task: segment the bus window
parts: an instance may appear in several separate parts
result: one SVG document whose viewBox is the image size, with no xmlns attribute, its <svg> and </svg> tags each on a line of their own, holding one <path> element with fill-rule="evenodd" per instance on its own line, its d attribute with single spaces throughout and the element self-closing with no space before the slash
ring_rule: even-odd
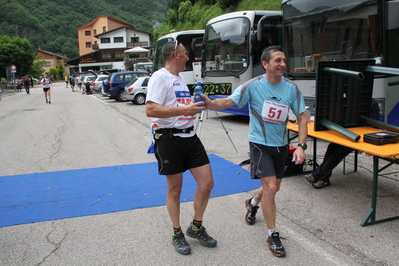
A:
<svg viewBox="0 0 399 266">
<path fill-rule="evenodd" d="M 245 18 L 234 18 L 215 23 L 206 29 L 207 40 L 204 43 L 204 51 L 203 55 L 205 59 L 205 69 L 208 75 L 221 76 L 232 75 L 232 73 L 239 73 L 245 70 L 247 66 L 247 62 L 249 61 L 249 21 Z"/>
<path fill-rule="evenodd" d="M 321 60 L 326 61 L 374 58 L 379 54 L 376 35 L 378 26 L 376 17 L 377 9 L 376 5 L 363 4 L 359 6 L 359 3 L 349 2 L 341 6 L 335 6 L 334 8 L 326 9 L 321 12 L 308 12 L 305 14 L 298 11 L 295 16 L 291 16 L 285 22 L 285 46 L 287 51 L 288 57 L 289 74 L 304 74 L 309 73 L 314 75 L 317 70 L 317 62 Z"/>
</svg>

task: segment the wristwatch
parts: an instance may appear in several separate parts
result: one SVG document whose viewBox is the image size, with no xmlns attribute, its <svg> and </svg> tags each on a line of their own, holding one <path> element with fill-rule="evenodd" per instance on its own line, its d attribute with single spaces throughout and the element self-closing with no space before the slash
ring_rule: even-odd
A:
<svg viewBox="0 0 399 266">
<path fill-rule="evenodd" d="M 306 143 L 302 143 L 297 145 L 299 146 L 297 147 L 300 147 L 304 150 L 308 149 L 307 148 L 307 144 Z"/>
</svg>

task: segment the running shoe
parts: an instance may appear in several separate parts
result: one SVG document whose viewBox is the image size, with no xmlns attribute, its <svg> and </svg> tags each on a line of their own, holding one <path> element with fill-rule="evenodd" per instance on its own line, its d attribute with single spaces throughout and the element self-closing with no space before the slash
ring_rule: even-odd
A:
<svg viewBox="0 0 399 266">
<path fill-rule="evenodd" d="M 319 189 L 330 185 L 330 180 L 328 179 L 325 180 L 321 179 L 322 180 L 317 180 L 316 182 L 312 184 L 313 187 Z"/>
<path fill-rule="evenodd" d="M 208 234 L 204 226 L 202 226 L 199 228 L 198 228 L 192 223 L 191 223 L 187 230 L 186 234 L 190 237 L 198 239 L 201 244 L 208 247 L 216 247 L 217 243 L 217 241 L 210 236 Z"/>
<path fill-rule="evenodd" d="M 177 252 L 181 254 L 186 255 L 191 253 L 191 248 L 189 244 L 188 244 L 182 231 L 178 231 L 173 233 L 172 238 L 173 245 L 174 245 Z"/>
<path fill-rule="evenodd" d="M 317 180 L 311 175 L 313 174 L 308 174 L 310 175 L 305 175 L 306 180 L 310 183 L 315 183 Z"/>
<path fill-rule="evenodd" d="M 272 235 L 267 238 L 266 244 L 269 248 L 272 255 L 278 257 L 282 257 L 286 256 L 286 252 L 281 242 L 278 231 L 271 234 Z"/>
<path fill-rule="evenodd" d="M 255 206 L 251 204 L 251 202 L 252 198 L 249 199 L 245 201 L 245 206 L 247 210 L 247 212 L 245 216 L 245 220 L 247 224 L 252 225 L 255 223 L 256 219 L 256 215 L 259 208 L 259 206 Z"/>
</svg>

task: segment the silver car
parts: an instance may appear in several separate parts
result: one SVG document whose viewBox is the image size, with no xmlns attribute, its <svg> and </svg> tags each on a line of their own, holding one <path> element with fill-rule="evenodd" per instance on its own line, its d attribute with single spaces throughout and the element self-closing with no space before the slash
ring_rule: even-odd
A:
<svg viewBox="0 0 399 266">
<path fill-rule="evenodd" d="M 101 91 L 100 85 L 102 85 L 102 81 L 106 79 L 107 79 L 108 75 L 97 75 L 96 79 L 92 81 L 90 86 L 91 90 L 97 92 L 101 92 L 100 89 Z"/>
<path fill-rule="evenodd" d="M 145 104 L 146 99 L 148 80 L 149 82 L 150 77 L 139 77 L 135 78 L 125 86 L 125 99 L 139 105 Z"/>
</svg>

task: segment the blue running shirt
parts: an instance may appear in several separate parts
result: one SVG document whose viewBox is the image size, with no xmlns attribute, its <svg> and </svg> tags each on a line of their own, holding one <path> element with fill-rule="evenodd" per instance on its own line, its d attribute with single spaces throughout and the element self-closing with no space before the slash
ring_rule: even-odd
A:
<svg viewBox="0 0 399 266">
<path fill-rule="evenodd" d="M 269 82 L 264 74 L 248 81 L 237 88 L 229 98 L 234 101 L 237 106 L 241 107 L 248 103 L 250 119 L 248 141 L 268 146 L 280 147 L 288 144 L 288 139 L 286 127 L 288 120 L 288 111 L 290 108 L 295 115 L 303 113 L 306 109 L 303 96 L 296 85 L 284 77 L 280 84 L 273 84 Z"/>
</svg>

